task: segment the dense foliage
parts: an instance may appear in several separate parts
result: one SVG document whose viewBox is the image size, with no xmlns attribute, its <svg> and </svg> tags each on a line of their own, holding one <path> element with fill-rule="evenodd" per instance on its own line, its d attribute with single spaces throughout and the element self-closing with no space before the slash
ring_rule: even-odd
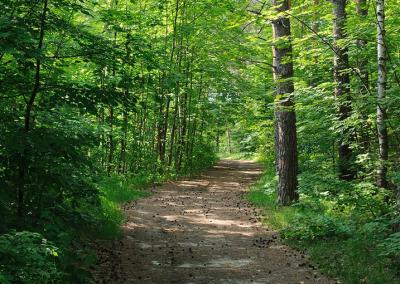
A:
<svg viewBox="0 0 400 284">
<path fill-rule="evenodd" d="M 335 94 L 336 85 L 333 70 L 333 59 L 336 55 L 332 30 L 334 15 L 332 11 L 333 4 L 326 1 L 292 1 L 291 14 L 295 90 L 294 97 L 296 104 L 299 166 L 299 186 L 300 202 L 287 208 L 276 206 L 275 148 L 274 143 L 273 96 L 265 101 L 265 92 L 258 96 L 251 92 L 246 97 L 250 102 L 243 104 L 246 115 L 239 115 L 231 129 L 236 151 L 240 151 L 250 157 L 256 154 L 267 165 L 264 177 L 248 196 L 249 200 L 265 208 L 265 222 L 281 231 L 282 236 L 288 243 L 308 252 L 321 269 L 331 275 L 340 277 L 345 283 L 397 283 L 400 275 L 399 224 L 399 125 L 399 91 L 397 42 L 399 19 L 396 13 L 398 1 L 386 2 L 386 42 L 388 54 L 386 60 L 387 82 L 384 99 L 378 99 L 378 90 L 377 25 L 376 1 L 335 1 L 346 3 L 347 17 L 345 23 L 346 37 L 340 40 L 339 44 L 348 49 L 349 65 L 346 71 L 350 76 L 349 90 L 351 109 L 350 115 L 344 119 L 338 117 L 341 101 Z M 377 106 L 386 109 L 386 123 L 388 134 L 388 159 L 383 162 L 387 169 L 388 181 L 384 189 L 377 178 L 383 161 L 380 151 L 380 143 L 377 128 Z M 355 175 L 351 181 L 340 179 L 340 157 L 338 150 L 341 143 L 348 143 L 352 152 L 350 166 Z M 262 87 L 266 92 L 273 89 L 272 75 L 266 75 Z M 260 35 L 266 44 L 273 43 L 269 28 L 265 28 Z M 264 57 L 263 61 L 272 63 L 272 58 Z M 270 11 L 265 11 L 261 16 L 268 17 Z M 259 70 L 254 69 L 258 83 Z"/>
<path fill-rule="evenodd" d="M 292 2 L 291 11 L 278 14 L 271 4 L 277 1 L 211 0 L 10 0 L 0 2 L 0 204 L 0 283 L 45 283 L 49 282 L 86 283 L 90 267 L 96 259 L 86 245 L 88 239 L 117 236 L 122 219 L 119 203 L 148 195 L 138 189 L 148 184 L 196 172 L 215 163 L 218 152 L 238 153 L 243 156 L 260 156 L 267 166 L 265 178 L 249 198 L 272 210 L 270 219 L 280 219 L 275 223 L 287 239 L 304 248 L 316 243 L 314 252 L 318 256 L 329 254 L 340 246 L 340 257 L 334 254 L 320 261 L 332 275 L 340 275 L 350 283 L 390 283 L 399 274 L 400 243 L 398 198 L 400 145 L 399 80 L 398 28 L 400 19 L 397 14 L 398 0 L 386 3 L 387 82 L 384 99 L 377 96 L 378 67 L 376 38 L 377 15 L 375 1 L 343 1 L 346 5 L 345 37 L 337 41 L 332 34 L 333 19 L 332 7 L 337 1 L 304 0 Z M 285 98 L 276 95 L 277 80 L 273 80 L 273 57 L 271 46 L 285 45 L 289 37 L 293 50 L 293 97 L 297 118 L 297 140 L 300 203 L 284 209 L 275 207 L 275 185 L 274 107 Z M 338 117 L 338 111 L 344 102 L 335 95 L 336 83 L 333 60 L 338 50 L 346 50 L 349 62 L 344 71 L 349 75 L 347 103 L 352 105 L 346 117 Z M 385 109 L 388 134 L 388 158 L 382 159 L 377 132 L 377 105 Z M 291 20 L 291 36 L 275 41 L 270 24 L 283 15 Z M 338 151 L 341 144 L 349 145 L 348 167 L 355 176 L 351 181 L 339 179 L 341 163 Z M 376 181 L 376 168 L 387 169 L 387 187 L 382 189 Z M 382 271 L 368 279 L 366 274 L 373 261 L 373 271 Z M 345 276 L 343 270 L 353 264 L 355 273 Z"/>
<path fill-rule="evenodd" d="M 116 236 L 122 217 L 117 204 L 146 194 L 135 191 L 145 184 L 197 171 L 212 164 L 216 158 L 214 125 L 219 123 L 221 108 L 220 99 L 236 94 L 240 76 L 234 72 L 242 63 L 231 59 L 245 50 L 236 42 L 243 39 L 237 23 L 244 11 L 239 3 L 226 1 L 216 4 L 206 1 L 191 2 L 187 1 L 52 0 L 22 1 L 1 1 L 0 56 L 0 101 L 0 215 L 1 250 L 0 273 L 2 283 L 46 283 L 63 279 L 69 283 L 84 282 L 93 259 L 89 250 L 82 246 L 87 238 Z M 24 242 L 26 246 L 21 251 L 20 244 Z"/>
</svg>

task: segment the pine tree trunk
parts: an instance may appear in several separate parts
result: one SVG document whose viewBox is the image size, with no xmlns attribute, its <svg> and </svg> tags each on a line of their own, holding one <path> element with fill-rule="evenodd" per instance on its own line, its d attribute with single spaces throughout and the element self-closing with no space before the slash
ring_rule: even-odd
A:
<svg viewBox="0 0 400 284">
<path fill-rule="evenodd" d="M 339 121 L 343 122 L 350 117 L 352 110 L 350 92 L 350 78 L 348 70 L 349 66 L 348 57 L 348 48 L 343 46 L 342 40 L 346 38 L 345 25 L 347 16 L 345 11 L 347 2 L 347 0 L 332 0 L 334 7 L 333 11 L 334 17 L 334 25 L 333 29 L 334 43 L 334 49 L 335 53 L 334 60 L 334 77 L 336 85 L 335 90 L 335 96 L 339 104 Z M 351 140 L 349 136 L 348 129 L 344 126 L 340 126 L 341 130 L 338 153 L 339 153 L 339 178 L 346 180 L 351 180 L 355 178 L 355 173 L 352 167 L 352 159 L 353 153 L 348 141 Z"/>
<path fill-rule="evenodd" d="M 297 187 L 298 183 L 297 178 L 297 149 L 296 118 L 294 104 L 292 96 L 294 91 L 293 76 L 292 49 L 292 45 L 290 39 L 291 33 L 290 20 L 284 13 L 290 10 L 289 0 L 272 0 L 273 4 L 277 12 L 281 13 L 278 18 L 272 20 L 274 42 L 273 49 L 273 69 L 274 79 L 276 86 L 276 100 L 275 110 L 276 126 L 275 143 L 277 158 L 278 190 L 278 204 L 283 205 L 287 205 L 298 200 L 298 196 Z"/>
<path fill-rule="evenodd" d="M 378 64 L 378 83 L 377 88 L 378 92 L 377 103 L 377 127 L 379 147 L 379 163 L 377 171 L 377 185 L 386 188 L 388 187 L 387 176 L 387 165 L 386 165 L 388 158 L 388 133 L 386 124 L 387 114 L 385 103 L 385 98 L 387 79 L 386 63 L 387 59 L 387 52 L 385 42 L 385 19 L 384 0 L 377 0 L 377 42 Z"/>
</svg>

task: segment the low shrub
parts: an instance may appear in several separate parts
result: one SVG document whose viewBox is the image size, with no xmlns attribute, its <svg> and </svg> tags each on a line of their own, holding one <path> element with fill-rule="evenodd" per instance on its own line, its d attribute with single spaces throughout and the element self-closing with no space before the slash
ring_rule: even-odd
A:
<svg viewBox="0 0 400 284">
<path fill-rule="evenodd" d="M 44 238 L 41 234 L 27 231 L 14 231 L 6 234 L 0 235 L 0 283 L 24 283 L 28 284 L 43 283 L 56 283 L 61 280 L 63 275 L 60 271 L 58 266 L 59 250 L 53 243 Z"/>
<path fill-rule="evenodd" d="M 347 182 L 339 180 L 330 174 L 322 175 L 312 174 L 308 172 L 301 173 L 299 181 L 300 202 L 287 207 L 281 207 L 276 204 L 277 195 L 275 190 L 276 186 L 276 180 L 273 169 L 267 169 L 259 182 L 255 184 L 247 196 L 247 200 L 264 209 L 264 223 L 280 232 L 284 242 L 294 247 L 308 252 L 312 260 L 319 268 L 323 272 L 332 277 L 338 277 L 345 283 L 398 283 L 400 272 L 400 233 L 393 230 L 398 222 L 391 203 L 387 202 L 390 192 L 376 187 L 371 182 Z"/>
</svg>

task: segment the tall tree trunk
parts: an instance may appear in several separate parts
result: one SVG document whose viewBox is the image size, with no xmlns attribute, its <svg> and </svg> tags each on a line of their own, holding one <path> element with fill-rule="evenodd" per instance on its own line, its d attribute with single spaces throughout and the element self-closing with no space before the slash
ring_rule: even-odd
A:
<svg viewBox="0 0 400 284">
<path fill-rule="evenodd" d="M 113 106 L 110 106 L 109 120 L 110 124 L 109 141 L 108 161 L 107 166 L 107 173 L 110 177 L 113 169 L 113 165 L 114 147 L 113 126 L 114 122 L 114 110 Z"/>
<path fill-rule="evenodd" d="M 27 148 L 26 150 L 28 135 L 32 128 L 31 123 L 32 116 L 31 114 L 34 106 L 35 100 L 39 91 L 40 87 L 41 73 L 41 60 L 43 45 L 45 29 L 46 18 L 48 6 L 48 0 L 44 0 L 42 12 L 40 18 L 40 26 L 38 43 L 37 50 L 39 54 L 36 60 L 35 71 L 35 75 L 33 88 L 29 99 L 26 105 L 24 119 L 24 142 L 23 149 L 20 154 L 18 174 L 17 193 L 17 215 L 20 220 L 23 216 L 23 214 L 25 187 L 25 178 L 28 173 L 28 166 Z"/>
<path fill-rule="evenodd" d="M 357 65 L 358 68 L 360 73 L 360 79 L 362 80 L 361 85 L 361 92 L 364 94 L 368 93 L 369 82 L 368 65 L 368 59 L 367 57 L 362 55 Z M 365 19 L 368 15 L 368 10 L 367 1 L 365 0 L 357 0 L 356 5 L 356 11 L 359 17 Z M 364 51 L 366 49 L 367 41 L 368 40 L 361 38 L 357 39 L 357 46 L 360 51 Z"/>
<path fill-rule="evenodd" d="M 217 130 L 216 137 L 216 150 L 218 154 L 220 151 L 220 135 L 219 130 Z"/>
<path fill-rule="evenodd" d="M 357 67 L 359 71 L 360 83 L 360 97 L 358 98 L 361 104 L 363 104 L 362 108 L 359 111 L 363 119 L 363 122 L 358 129 L 360 133 L 361 138 L 360 145 L 361 143 L 361 148 L 365 153 L 369 152 L 370 140 L 368 129 L 372 126 L 368 123 L 366 105 L 362 103 L 367 100 L 367 97 L 369 93 L 369 83 L 368 64 L 369 60 L 365 53 L 367 45 L 367 40 L 362 38 L 358 38 L 356 43 L 359 50 L 361 54 L 357 61 Z M 367 0 L 356 0 L 356 11 L 361 20 L 366 20 L 368 15 L 368 11 Z"/>
<path fill-rule="evenodd" d="M 122 108 L 123 108 L 122 112 L 123 116 L 122 130 L 123 134 L 120 142 L 121 146 L 120 153 L 120 166 L 119 171 L 121 174 L 125 174 L 127 170 L 127 147 L 128 133 L 129 115 L 129 111 L 128 104 L 130 92 L 130 87 L 131 83 L 130 83 L 128 78 L 129 74 L 125 73 L 124 75 L 126 80 L 125 84 L 123 102 Z M 130 51 L 131 35 L 129 32 L 126 36 L 125 47 L 126 54 L 125 55 L 125 60 L 124 64 L 129 65 L 131 49 Z"/>
<path fill-rule="evenodd" d="M 178 102 L 179 104 L 178 97 L 178 90 L 175 94 L 174 113 L 173 119 L 171 132 L 170 139 L 170 145 L 168 162 L 168 166 L 171 166 L 172 164 L 174 151 L 175 143 L 176 130 L 178 121 Z"/>
<path fill-rule="evenodd" d="M 107 175 L 110 176 L 113 170 L 113 165 L 114 153 L 115 147 L 113 129 L 114 131 L 114 109 L 113 105 L 110 105 L 109 112 L 109 121 L 110 125 L 109 140 L 109 145 L 107 171 Z M 112 73 L 113 79 L 115 78 L 116 74 L 116 60 L 114 56 L 113 58 L 112 69 Z M 113 33 L 113 44 L 114 48 L 117 48 L 117 33 L 115 30 Z M 118 3 L 118 0 L 115 0 L 110 3 L 110 7 L 113 8 L 117 7 Z M 117 86 L 112 86 L 115 88 L 113 88 L 115 91 L 116 87 Z"/>
<path fill-rule="evenodd" d="M 100 133 L 100 135 L 99 140 L 100 138 L 99 145 L 101 154 L 100 157 L 100 165 L 105 168 L 106 158 L 104 155 L 104 154 L 106 151 L 106 140 L 105 135 L 103 129 Z M 104 108 L 105 107 L 101 106 L 98 111 L 98 121 L 99 125 L 104 125 L 105 116 L 104 112 Z"/>
<path fill-rule="evenodd" d="M 387 78 L 386 64 L 387 58 L 387 51 L 385 43 L 385 7 L 384 0 L 377 0 L 377 44 L 378 66 L 378 83 L 377 88 L 378 92 L 377 99 L 377 127 L 379 147 L 379 163 L 377 171 L 377 185 L 386 188 L 388 187 L 387 174 L 388 146 L 388 133 L 386 123 L 387 113 L 385 101 Z"/>
<path fill-rule="evenodd" d="M 162 78 L 160 73 L 159 77 L 159 81 L 160 89 L 157 99 L 158 97 L 159 103 L 158 113 L 157 124 L 157 147 L 156 151 L 157 151 L 160 162 L 162 162 L 162 148 L 163 144 L 162 143 L 164 126 L 163 125 L 163 120 L 164 112 L 163 114 L 164 103 L 163 105 L 165 95 L 163 94 L 164 90 L 162 87 Z"/>
<path fill-rule="evenodd" d="M 334 77 L 336 85 L 335 90 L 335 97 L 337 98 L 339 105 L 339 121 L 344 124 L 344 121 L 350 117 L 352 111 L 350 91 L 350 78 L 348 70 L 349 66 L 348 57 L 348 48 L 343 46 L 342 40 L 346 38 L 345 25 L 347 16 L 345 11 L 347 2 L 347 0 L 331 0 L 334 6 L 333 10 L 334 18 L 333 26 L 334 46 L 335 55 L 334 58 Z M 341 125 L 341 133 L 339 143 L 339 178 L 346 180 L 351 180 L 355 178 L 355 173 L 353 168 L 352 170 L 352 151 L 348 141 L 350 140 L 348 128 L 345 126 Z"/>
<path fill-rule="evenodd" d="M 162 162 L 163 164 L 165 161 L 166 150 L 167 144 L 168 123 L 170 108 L 170 103 L 171 101 L 170 96 L 167 96 L 165 116 L 164 115 L 164 120 L 162 140 L 161 163 Z"/>
<path fill-rule="evenodd" d="M 126 151 L 128 131 L 128 113 L 126 105 L 126 101 L 123 107 L 123 117 L 122 132 L 123 134 L 120 141 L 121 146 L 120 153 L 120 161 L 119 171 L 122 175 L 126 173 L 126 158 L 127 154 Z M 125 93 L 125 96 L 128 96 L 128 93 Z"/>
<path fill-rule="evenodd" d="M 228 148 L 229 154 L 232 154 L 233 150 L 232 152 L 231 138 L 231 134 L 230 129 L 228 125 L 226 125 L 226 129 L 227 137 Z"/>
<path fill-rule="evenodd" d="M 290 21 L 285 12 L 290 10 L 289 0 L 273 0 L 272 2 L 276 11 L 281 15 L 272 21 L 274 45 L 273 46 L 273 70 L 274 80 L 276 84 L 276 100 L 275 107 L 276 129 L 275 144 L 277 157 L 278 191 L 278 204 L 283 205 L 287 205 L 298 200 L 298 196 L 297 187 L 298 183 L 297 178 L 297 146 L 296 123 L 296 118 L 293 99 L 292 95 L 294 91 L 293 76 L 292 50 Z"/>
<path fill-rule="evenodd" d="M 40 87 L 41 58 L 40 57 L 42 54 L 37 55 L 40 56 L 36 59 L 35 74 L 35 78 L 34 85 L 29 101 L 27 102 L 25 114 L 25 123 L 24 128 L 25 132 L 29 132 L 31 128 L 31 112 L 34 105 L 35 100 Z M 44 33 L 44 28 L 46 19 L 46 15 L 48 3 L 48 0 L 45 0 L 43 10 L 41 15 L 38 47 L 38 51 L 42 52 L 41 51 L 43 47 Z"/>
</svg>

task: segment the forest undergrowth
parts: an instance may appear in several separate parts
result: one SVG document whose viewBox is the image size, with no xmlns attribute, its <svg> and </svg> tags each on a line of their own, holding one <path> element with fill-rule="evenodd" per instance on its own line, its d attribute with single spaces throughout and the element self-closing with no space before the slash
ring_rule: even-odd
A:
<svg viewBox="0 0 400 284">
<path fill-rule="evenodd" d="M 0 283 L 87 283 L 91 278 L 91 269 L 96 263 L 96 256 L 89 244 L 98 238 L 118 239 L 123 218 L 120 205 L 148 195 L 151 184 L 190 175 L 210 166 L 217 160 L 217 152 L 231 158 L 249 158 L 259 155 L 266 166 L 264 178 L 254 187 L 248 198 L 266 209 L 266 222 L 280 231 L 285 241 L 301 249 L 307 250 L 322 270 L 349 283 L 392 283 L 400 278 L 400 106 L 399 0 L 386 1 L 308 0 L 299 1 L 197 0 L 9 0 L 0 2 L 0 176 Z"/>
<path fill-rule="evenodd" d="M 324 273 L 345 283 L 398 283 L 400 272 L 400 256 L 399 252 L 400 234 L 393 231 L 393 227 L 398 221 L 393 214 L 392 204 L 388 204 L 385 197 L 390 194 L 367 182 L 356 183 L 338 180 L 335 175 L 325 172 L 302 172 L 299 177 L 300 202 L 287 207 L 277 205 L 276 178 L 273 163 L 264 161 L 265 169 L 261 179 L 251 187 L 250 191 L 246 197 L 251 203 L 263 210 L 263 224 L 280 232 L 282 240 L 290 246 L 307 253 L 316 267 Z"/>
</svg>

